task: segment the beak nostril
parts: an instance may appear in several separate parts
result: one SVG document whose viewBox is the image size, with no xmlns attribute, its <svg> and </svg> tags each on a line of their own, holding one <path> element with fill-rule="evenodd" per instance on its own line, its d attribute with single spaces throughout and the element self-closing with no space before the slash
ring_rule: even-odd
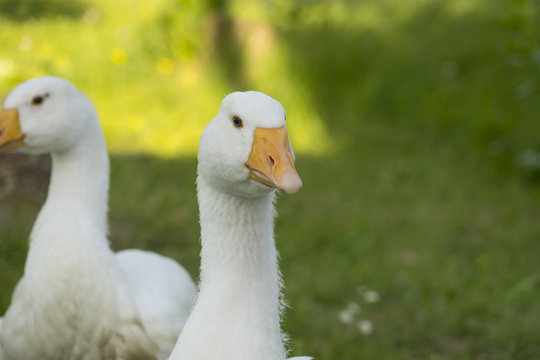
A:
<svg viewBox="0 0 540 360">
<path fill-rule="evenodd" d="M 272 168 L 275 164 L 275 161 L 272 156 L 269 155 L 268 158 L 268 160 Z"/>
</svg>

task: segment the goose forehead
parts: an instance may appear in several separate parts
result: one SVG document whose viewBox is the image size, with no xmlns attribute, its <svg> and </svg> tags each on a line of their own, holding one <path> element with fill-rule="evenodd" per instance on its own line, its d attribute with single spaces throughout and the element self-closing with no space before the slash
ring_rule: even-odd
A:
<svg viewBox="0 0 540 360">
<path fill-rule="evenodd" d="M 53 77 L 40 77 L 38 78 L 32 79 L 22 83 L 12 90 L 6 99 L 4 106 L 7 108 L 11 105 L 16 106 L 19 101 L 23 100 L 23 101 L 36 95 L 41 95 L 45 93 L 53 93 L 72 91 L 76 88 L 71 83 L 66 80 Z"/>
<path fill-rule="evenodd" d="M 232 116 L 236 115 L 242 117 L 258 126 L 277 127 L 284 125 L 285 111 L 282 105 L 276 100 L 262 93 L 253 91 L 247 92 L 238 92 L 230 94 L 222 101 L 221 112 L 228 116 Z"/>
</svg>

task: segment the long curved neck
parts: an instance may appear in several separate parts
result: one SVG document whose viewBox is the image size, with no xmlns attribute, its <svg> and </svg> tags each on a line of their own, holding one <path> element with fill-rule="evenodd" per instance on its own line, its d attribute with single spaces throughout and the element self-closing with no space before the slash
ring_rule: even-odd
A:
<svg viewBox="0 0 540 360">
<path fill-rule="evenodd" d="M 231 359 L 263 358 L 268 359 L 285 359 L 285 354 L 280 326 L 280 296 L 281 284 L 273 235 L 273 192 L 257 198 L 244 198 L 228 195 L 213 188 L 199 176 L 197 180 L 202 242 L 200 292 L 194 312 L 194 319 L 202 322 L 199 327 L 206 321 L 211 322 L 207 326 L 215 330 L 201 333 L 194 337 L 208 337 L 207 344 L 215 343 L 215 331 L 219 333 L 220 344 L 208 352 L 216 351 L 214 358 Z M 188 352 L 193 356 L 198 356 L 199 351 Z M 187 342 L 183 346 L 192 346 Z"/>
<path fill-rule="evenodd" d="M 52 153 L 52 170 L 47 198 L 33 230 L 32 242 L 38 237 L 36 233 L 54 227 L 63 227 L 69 230 L 78 231 L 76 221 L 69 221 L 77 218 L 82 219 L 105 237 L 107 230 L 107 218 L 109 175 L 109 161 L 101 128 L 97 125 L 89 129 L 85 137 L 79 141 L 75 147 L 65 151 Z"/>
<path fill-rule="evenodd" d="M 279 294 L 277 256 L 273 236 L 273 215 L 272 194 L 257 198 L 244 198 L 227 195 L 209 186 L 199 179 L 198 194 L 200 215 L 202 248 L 201 255 L 201 291 L 206 291 L 207 288 L 214 289 L 217 284 L 226 283 L 249 288 L 254 285 L 245 282 L 245 280 L 256 280 L 268 283 L 266 289 L 275 291 L 277 305 Z"/>
</svg>

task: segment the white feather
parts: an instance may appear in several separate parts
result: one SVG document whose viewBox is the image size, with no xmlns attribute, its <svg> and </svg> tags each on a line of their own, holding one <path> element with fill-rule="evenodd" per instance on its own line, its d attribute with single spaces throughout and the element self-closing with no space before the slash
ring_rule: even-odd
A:
<svg viewBox="0 0 540 360">
<path fill-rule="evenodd" d="M 188 317 L 196 297 L 196 291 L 193 281 L 187 271 L 171 259 L 152 252 L 131 249 L 118 252 L 117 257 L 120 266 L 125 272 L 132 287 L 136 291 L 135 296 L 140 309 L 145 309 L 139 314 L 146 331 L 155 338 L 158 346 L 158 359 L 167 359 L 178 337 L 179 333 Z"/>
<path fill-rule="evenodd" d="M 256 359 L 275 360 L 286 360 L 285 338 L 280 328 L 281 296 L 281 283 L 273 232 L 273 207 L 274 189 L 249 178 L 249 170 L 244 165 L 250 153 L 255 127 L 285 127 L 285 112 L 280 103 L 260 92 L 232 93 L 225 98 L 217 115 L 205 129 L 200 142 L 197 185 L 200 216 L 202 249 L 201 256 L 200 292 L 195 306 L 169 359 L 176 360 L 252 360 Z M 239 129 L 234 127 L 231 120 L 234 115 L 243 119 L 243 127 Z"/>
<path fill-rule="evenodd" d="M 3 351 L 0 345 L 0 360 L 3 360 L 4 358 Z M 0 334 L 2 330 L 1 331 L 2 327 L 3 317 L 0 317 Z"/>
<path fill-rule="evenodd" d="M 18 109 L 25 145 L 17 150 L 28 153 L 52 153 L 52 172 L 47 199 L 33 227 L 23 278 L 18 283 L 0 329 L 0 348 L 5 360 L 18 359 L 164 359 L 169 354 L 190 310 L 196 294 L 196 288 L 186 271 L 174 261 L 153 253 L 133 250 L 113 254 L 106 239 L 109 174 L 109 162 L 103 135 L 94 109 L 90 101 L 66 80 L 50 77 L 41 77 L 22 84 L 15 88 L 5 101 L 4 108 Z M 42 96 L 45 100 L 37 105 L 31 102 L 37 96 Z"/>
</svg>

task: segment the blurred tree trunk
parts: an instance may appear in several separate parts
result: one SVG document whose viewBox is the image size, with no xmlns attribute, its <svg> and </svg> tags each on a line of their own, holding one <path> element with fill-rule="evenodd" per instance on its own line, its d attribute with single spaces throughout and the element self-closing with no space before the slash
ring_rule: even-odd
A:
<svg viewBox="0 0 540 360">
<path fill-rule="evenodd" d="M 227 9 L 226 0 L 216 0 L 212 7 L 213 9 L 208 13 L 205 26 L 205 33 L 208 34 L 209 52 L 210 57 L 218 57 L 217 63 L 221 64 L 231 86 L 238 89 L 245 89 L 246 85 L 244 77 L 244 67 L 241 44 L 238 38 L 236 28 L 238 27 L 237 20 L 231 17 Z"/>
<path fill-rule="evenodd" d="M 228 10 L 226 0 L 216 0 L 207 16 L 204 30 L 207 35 L 207 51 L 203 52 L 210 58 L 217 57 L 217 63 L 222 65 L 225 73 L 232 87 L 238 90 L 249 90 L 250 86 L 249 78 L 253 71 L 254 67 L 265 65 L 265 59 L 270 52 L 276 49 L 276 36 L 275 29 L 267 22 L 255 23 L 237 19 L 231 16 Z"/>
</svg>

